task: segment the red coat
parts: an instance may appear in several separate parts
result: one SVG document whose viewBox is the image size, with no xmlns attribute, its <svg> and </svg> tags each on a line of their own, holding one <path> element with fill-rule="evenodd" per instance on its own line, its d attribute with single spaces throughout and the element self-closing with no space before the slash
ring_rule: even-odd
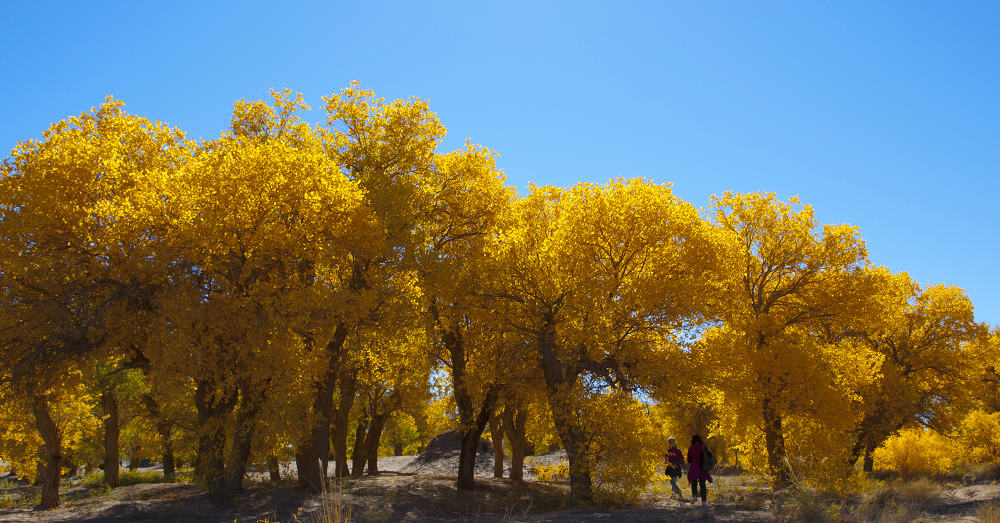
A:
<svg viewBox="0 0 1000 523">
<path fill-rule="evenodd" d="M 703 447 L 699 444 L 694 444 L 689 447 L 687 455 L 687 461 L 690 465 L 687 476 L 689 481 L 702 480 L 711 481 L 712 479 L 708 472 L 704 471 L 702 468 L 702 463 Z"/>
</svg>

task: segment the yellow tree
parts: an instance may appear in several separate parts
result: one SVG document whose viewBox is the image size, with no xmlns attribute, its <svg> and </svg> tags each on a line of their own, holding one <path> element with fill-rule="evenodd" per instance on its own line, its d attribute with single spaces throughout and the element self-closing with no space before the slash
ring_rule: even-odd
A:
<svg viewBox="0 0 1000 523">
<path fill-rule="evenodd" d="M 479 439 L 493 413 L 504 378 L 501 364 L 510 358 L 511 338 L 499 324 L 491 309 L 487 295 L 491 273 L 487 267 L 490 247 L 499 237 L 510 212 L 513 190 L 505 185 L 503 174 L 496 168 L 494 152 L 467 144 L 466 150 L 436 157 L 434 167 L 422 180 L 426 214 L 418 224 L 417 232 L 422 241 L 417 257 L 417 265 L 437 347 L 436 356 L 448 369 L 459 417 L 461 444 L 458 475 L 458 489 L 471 490 L 474 486 L 474 467 Z"/>
<path fill-rule="evenodd" d="M 409 322 L 400 322 L 400 328 L 393 328 L 394 323 L 390 320 L 375 328 L 361 330 L 362 341 L 359 345 L 364 349 L 354 356 L 359 359 L 359 387 L 361 400 L 353 453 L 352 476 L 362 476 L 366 468 L 369 475 L 378 474 L 378 454 L 384 429 L 391 416 L 402 409 L 421 405 L 429 396 L 430 366 L 427 335 L 418 325 L 414 314 Z"/>
<path fill-rule="evenodd" d="M 16 394 L 27 397 L 44 445 L 45 474 L 41 505 L 47 508 L 58 504 L 59 467 L 63 456 L 61 435 L 50 405 L 68 400 L 60 395 L 75 389 L 78 371 L 110 351 L 130 347 L 135 326 L 144 320 L 131 312 L 146 308 L 150 292 L 162 278 L 162 268 L 153 261 L 152 248 L 164 229 L 164 186 L 167 176 L 183 158 L 184 141 L 180 131 L 124 113 L 123 103 L 109 99 L 99 108 L 51 126 L 42 140 L 21 142 L 3 163 L 0 178 L 0 270 L 3 276 L 2 305 L 3 366 Z"/>
<path fill-rule="evenodd" d="M 640 180 L 616 180 L 604 186 L 581 184 L 568 189 L 535 188 L 519 203 L 517 228 L 502 240 L 505 250 L 502 292 L 510 304 L 510 320 L 529 341 L 543 373 L 549 406 L 560 438 L 568 453 L 572 495 L 582 499 L 592 498 L 594 459 L 589 443 L 594 441 L 588 411 L 607 402 L 600 397 L 607 386 L 631 391 L 653 377 L 643 368 L 654 367 L 671 345 L 682 341 L 680 330 L 708 319 L 719 281 L 724 273 L 728 249 L 725 235 L 701 219 L 696 208 L 674 196 L 668 185 L 656 185 Z"/>
<path fill-rule="evenodd" d="M 310 339 L 298 335 L 317 312 L 352 306 L 343 302 L 339 284 L 350 271 L 348 256 L 357 245 L 371 240 L 374 234 L 357 185 L 340 174 L 325 152 L 321 138 L 307 125 L 299 122 L 295 111 L 306 107 L 300 97 L 291 98 L 288 92 L 272 92 L 274 103 L 240 101 L 235 107 L 231 130 L 195 149 L 193 157 L 175 176 L 177 198 L 172 201 L 179 219 L 168 243 L 176 257 L 169 270 L 175 285 L 158 299 L 163 313 L 157 343 L 145 348 L 152 367 L 165 367 L 190 377 L 200 426 L 196 469 L 215 500 L 227 500 L 242 490 L 242 481 L 257 430 L 265 430 L 260 415 L 281 388 L 300 383 L 300 372 L 313 377 L 322 359 L 313 348 L 324 346 L 335 333 L 313 331 Z"/>
<path fill-rule="evenodd" d="M 969 349 L 973 359 L 976 363 L 971 370 L 972 376 L 970 381 L 974 397 L 981 398 L 984 410 L 989 413 L 995 413 L 1000 412 L 1000 326 L 994 326 L 988 335 L 980 337 Z"/>
<path fill-rule="evenodd" d="M 967 345 L 986 333 L 986 328 L 975 322 L 972 303 L 961 288 L 939 285 L 922 289 L 905 274 L 892 275 L 880 270 L 878 276 L 887 280 L 883 285 L 891 294 L 883 303 L 888 306 L 883 319 L 869 323 L 869 328 L 847 334 L 861 340 L 872 351 L 882 356 L 876 378 L 859 391 L 861 416 L 854 434 L 855 444 L 851 454 L 852 465 L 863 454 L 865 471 L 871 471 L 873 466 L 872 452 L 887 438 L 909 425 L 924 425 L 946 434 L 956 424 L 969 389 L 967 369 L 971 368 L 970 356 L 965 349 Z"/>
<path fill-rule="evenodd" d="M 836 382 L 838 364 L 847 361 L 854 365 L 850 354 L 839 354 L 824 338 L 825 325 L 859 311 L 858 276 L 867 262 L 865 246 L 853 226 L 827 225 L 819 231 L 811 207 L 778 200 L 774 194 L 727 194 L 714 198 L 715 222 L 734 235 L 739 251 L 728 292 L 722 308 L 726 324 L 704 341 L 705 350 L 714 351 L 727 406 L 744 414 L 737 418 L 763 433 L 768 468 L 778 486 L 791 483 L 786 437 L 790 415 L 807 414 L 829 422 L 837 421 L 833 409 L 847 406 Z M 808 418 L 797 418 L 795 430 L 805 430 L 801 424 L 809 425 Z"/>
<path fill-rule="evenodd" d="M 323 347 L 324 359 L 319 376 L 312 385 L 313 403 L 310 429 L 297 445 L 296 457 L 303 486 L 319 489 L 321 469 L 325 473 L 329 452 L 331 423 L 334 427 L 333 441 L 337 476 L 348 475 L 347 452 L 347 422 L 355 397 L 359 370 L 345 342 L 350 334 L 362 324 L 374 322 L 382 307 L 399 289 L 398 280 L 405 280 L 412 255 L 412 231 L 419 208 L 418 180 L 428 169 L 439 141 L 446 131 L 424 101 L 415 99 L 387 102 L 369 90 L 362 90 L 356 82 L 339 93 L 326 98 L 327 125 L 322 133 L 326 155 L 337 166 L 337 174 L 355 182 L 363 192 L 363 204 L 378 222 L 370 243 L 351 252 L 351 271 L 343 279 L 349 293 L 343 300 L 354 302 L 354 315 L 339 316 L 334 309 L 324 319 L 312 322 L 321 329 L 332 328 L 334 334 Z"/>
</svg>

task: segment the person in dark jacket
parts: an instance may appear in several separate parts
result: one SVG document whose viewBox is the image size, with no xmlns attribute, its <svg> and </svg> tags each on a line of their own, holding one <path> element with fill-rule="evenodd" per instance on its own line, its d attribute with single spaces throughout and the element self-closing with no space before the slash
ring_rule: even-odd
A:
<svg viewBox="0 0 1000 523">
<path fill-rule="evenodd" d="M 700 436 L 696 434 L 692 436 L 691 443 L 687 453 L 687 462 L 690 464 L 687 476 L 691 485 L 692 493 L 692 502 L 696 502 L 698 497 L 698 487 L 700 486 L 701 505 L 707 505 L 707 492 L 706 481 L 711 482 L 712 478 L 707 471 L 703 470 L 702 465 L 704 450 L 704 445 Z"/>
<path fill-rule="evenodd" d="M 677 479 L 681 477 L 682 473 L 682 468 L 684 461 L 684 457 L 680 449 L 676 445 L 676 439 L 671 436 L 668 440 L 669 448 L 665 454 L 665 472 L 669 475 L 672 489 L 674 495 L 682 496 L 682 492 L 676 483 Z"/>
</svg>

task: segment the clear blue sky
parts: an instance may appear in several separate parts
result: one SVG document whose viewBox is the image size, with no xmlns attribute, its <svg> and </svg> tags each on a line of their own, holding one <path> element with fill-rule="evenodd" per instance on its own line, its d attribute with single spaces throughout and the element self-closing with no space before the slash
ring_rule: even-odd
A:
<svg viewBox="0 0 1000 523">
<path fill-rule="evenodd" d="M 6 79 L 0 83 L 0 148 L 7 152 L 18 140 L 35 137 L 50 123 L 99 104 L 108 93 L 126 101 L 129 111 L 180 126 L 193 137 L 214 138 L 226 125 L 235 99 L 261 99 L 270 88 L 291 87 L 313 104 L 356 79 L 389 99 L 413 95 L 428 99 L 449 131 L 446 148 L 454 149 L 468 137 L 501 153 L 499 163 L 512 183 L 522 188 L 530 182 L 561 185 L 638 176 L 674 183 L 678 194 L 700 207 L 721 191 L 772 191 L 813 204 L 821 222 L 858 224 L 875 261 L 927 284 L 946 283 L 965 287 L 977 307 L 977 319 L 1000 325 L 1000 279 L 997 274 L 1000 179 L 1000 2 L 805 2 L 551 2 L 320 2 L 286 6 L 284 2 L 5 2 L 0 10 L 0 62 Z"/>
</svg>

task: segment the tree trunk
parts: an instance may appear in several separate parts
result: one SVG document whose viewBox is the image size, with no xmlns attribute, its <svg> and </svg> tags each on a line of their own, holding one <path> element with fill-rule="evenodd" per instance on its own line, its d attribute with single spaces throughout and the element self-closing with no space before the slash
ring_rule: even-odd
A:
<svg viewBox="0 0 1000 523">
<path fill-rule="evenodd" d="M 313 412 L 316 417 L 304 440 L 297 445 L 296 456 L 300 486 L 317 493 L 321 491 L 328 468 L 330 449 L 331 426 L 333 415 L 333 398 L 340 370 L 341 353 L 348 331 L 347 325 L 342 321 L 337 326 L 333 336 L 325 348 L 327 368 L 321 379 L 313 383 L 315 394 L 313 401 Z"/>
<path fill-rule="evenodd" d="M 220 491 L 213 497 L 214 501 L 228 503 L 243 491 L 243 481 L 252 448 L 253 439 L 257 426 L 257 417 L 264 404 L 266 397 L 267 383 L 255 388 L 243 381 L 239 386 L 241 394 L 241 401 L 236 412 L 236 424 L 233 436 L 233 440 Z"/>
<path fill-rule="evenodd" d="M 458 485 L 458 490 L 473 490 L 475 483 L 474 479 L 475 473 L 475 462 L 481 434 L 474 430 L 464 429 L 460 431 L 461 441 L 461 445 L 459 466 Z"/>
<path fill-rule="evenodd" d="M 175 457 L 172 442 L 172 426 L 170 421 L 161 419 L 157 424 L 157 430 L 159 437 L 161 450 L 164 480 L 168 482 L 174 481 L 175 477 Z"/>
<path fill-rule="evenodd" d="M 466 359 L 464 341 L 458 326 L 453 326 L 443 334 L 442 340 L 450 355 L 453 386 L 453 392 L 459 416 L 461 445 L 457 486 L 458 490 L 473 490 L 475 483 L 475 462 L 480 437 L 493 413 L 498 396 L 499 388 L 495 386 L 489 388 L 477 416 L 465 379 Z"/>
<path fill-rule="evenodd" d="M 42 476 L 42 490 L 40 503 L 37 508 L 44 509 L 53 508 L 59 505 L 60 468 L 63 457 L 61 451 L 61 439 L 51 415 L 47 396 L 36 395 L 33 399 L 33 412 L 37 428 L 43 441 L 45 467 Z"/>
<path fill-rule="evenodd" d="M 199 430 L 195 470 L 195 475 L 205 483 L 210 498 L 214 501 L 225 502 L 228 496 L 228 487 L 225 467 L 226 435 L 226 421 L 231 419 L 237 400 L 236 391 L 226 391 L 216 394 L 215 384 L 209 380 L 197 380 L 194 397 L 199 423 Z"/>
<path fill-rule="evenodd" d="M 368 475 L 378 475 L 378 470 L 377 462 L 381 436 L 388 416 L 385 414 L 379 414 L 373 417 L 365 442 L 367 459 Z"/>
<path fill-rule="evenodd" d="M 585 501 L 592 500 L 592 466 L 586 445 L 588 440 L 586 429 L 574 415 L 575 387 L 580 372 L 574 367 L 566 367 L 559 357 L 555 331 L 556 324 L 554 310 L 544 315 L 537 342 L 538 349 L 541 356 L 543 372 L 548 400 L 557 432 L 567 453 L 569 469 L 571 497 Z"/>
<path fill-rule="evenodd" d="M 269 477 L 272 482 L 277 482 L 281 480 L 280 468 L 278 458 L 274 454 L 270 454 L 267 458 L 267 465 L 269 473 Z"/>
<path fill-rule="evenodd" d="M 504 440 L 500 417 L 495 414 L 490 419 L 489 424 L 491 435 L 491 439 L 494 450 L 494 465 L 493 478 L 503 478 L 504 470 L 504 457 L 503 444 Z"/>
<path fill-rule="evenodd" d="M 298 483 L 301 488 L 314 493 L 320 493 L 322 490 L 322 477 L 321 462 L 315 455 L 313 451 L 311 442 L 305 442 L 296 447 L 295 457 Z"/>
<path fill-rule="evenodd" d="M 554 402 L 550 399 L 556 429 L 566 451 L 569 467 L 569 473 L 571 496 L 580 500 L 592 500 L 592 464 L 586 443 L 587 439 L 587 433 L 573 414 L 573 410 L 565 404 L 573 399 L 557 398 Z M 563 397 L 567 394 L 558 394 Z"/>
<path fill-rule="evenodd" d="M 863 471 L 869 473 L 873 472 L 873 468 L 874 462 L 873 453 L 875 449 L 873 444 L 868 444 L 865 448 L 864 458 L 863 465 Z"/>
<path fill-rule="evenodd" d="M 156 401 L 150 394 L 147 394 L 142 398 L 151 418 L 155 420 L 155 424 L 158 436 L 162 458 L 164 480 L 168 482 L 174 481 L 175 477 L 175 458 L 172 443 L 172 429 L 173 425 L 171 421 L 164 417 L 159 405 Z"/>
<path fill-rule="evenodd" d="M 339 382 L 339 394 L 338 405 L 335 413 L 333 443 L 336 462 L 335 469 L 335 476 L 342 478 L 348 476 L 350 472 L 347 454 L 347 442 L 349 423 L 349 415 L 354 403 L 357 384 L 357 369 L 349 368 L 343 370 Z"/>
<path fill-rule="evenodd" d="M 526 452 L 527 442 L 525 429 L 525 425 L 527 417 L 527 411 L 519 406 L 514 415 L 514 408 L 509 406 L 504 410 L 503 417 L 504 430 L 511 445 L 511 466 L 510 479 L 517 481 L 523 481 L 524 460 Z"/>
<path fill-rule="evenodd" d="M 354 446 L 352 454 L 352 471 L 351 476 L 357 478 L 363 475 L 365 463 L 367 460 L 367 453 L 365 447 L 365 438 L 369 421 L 367 418 L 360 418 L 358 422 L 355 435 Z"/>
<path fill-rule="evenodd" d="M 39 486 L 44 483 L 45 473 L 45 465 L 47 461 L 45 446 L 43 443 L 38 450 L 38 460 L 36 464 L 35 478 L 32 484 L 34 486 Z"/>
<path fill-rule="evenodd" d="M 134 445 L 130 445 L 129 450 L 129 459 L 128 470 L 131 472 L 135 472 L 138 467 L 138 463 L 140 459 L 136 457 L 137 449 Z"/>
<path fill-rule="evenodd" d="M 402 456 L 403 450 L 403 446 L 401 442 L 396 440 L 393 444 L 393 455 L 396 456 Z"/>
<path fill-rule="evenodd" d="M 111 488 L 120 487 L 120 456 L 119 437 L 120 433 L 119 414 L 119 404 L 117 398 L 112 390 L 106 390 L 102 395 L 102 405 L 105 418 L 103 422 L 105 435 L 104 442 L 104 477 L 103 482 Z"/>
<path fill-rule="evenodd" d="M 774 488 L 784 488 L 792 485 L 791 472 L 788 467 L 782 425 L 782 417 L 771 405 L 771 400 L 765 398 L 762 408 L 766 446 L 768 453 L 768 464 Z"/>
</svg>

